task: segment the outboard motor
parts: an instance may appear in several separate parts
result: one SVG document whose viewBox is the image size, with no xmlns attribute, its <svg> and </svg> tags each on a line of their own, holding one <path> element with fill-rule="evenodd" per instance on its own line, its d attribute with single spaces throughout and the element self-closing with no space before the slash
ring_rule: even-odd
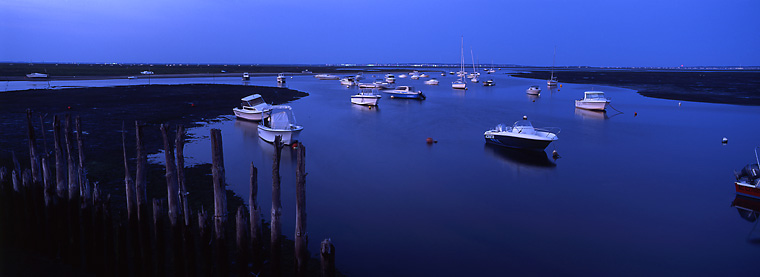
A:
<svg viewBox="0 0 760 277">
<path fill-rule="evenodd" d="M 750 164 L 746 166 L 739 172 L 735 172 L 736 179 L 738 180 L 742 178 L 747 178 L 750 183 L 751 183 L 760 178 L 760 168 L 758 164 Z"/>
</svg>

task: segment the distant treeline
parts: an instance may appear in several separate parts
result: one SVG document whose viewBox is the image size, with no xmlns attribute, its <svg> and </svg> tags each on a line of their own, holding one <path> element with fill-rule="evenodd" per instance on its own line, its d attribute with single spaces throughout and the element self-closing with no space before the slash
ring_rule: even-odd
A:
<svg viewBox="0 0 760 277">
<path fill-rule="evenodd" d="M 229 73 L 241 73 L 245 72 L 256 73 L 286 72 L 297 73 L 307 70 L 314 72 L 325 72 L 334 71 L 335 67 L 303 65 L 234 65 L 212 64 L 90 64 L 54 63 L 0 63 L 0 77 L 24 77 L 30 73 L 48 73 L 51 77 L 60 76 L 120 76 L 139 75 L 143 71 L 151 71 L 157 74 L 199 74 L 220 73 L 224 72 Z"/>
</svg>

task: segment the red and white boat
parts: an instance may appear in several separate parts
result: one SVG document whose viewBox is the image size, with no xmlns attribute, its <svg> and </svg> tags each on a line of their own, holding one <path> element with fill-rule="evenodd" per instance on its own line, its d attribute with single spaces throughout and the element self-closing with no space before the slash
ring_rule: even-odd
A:
<svg viewBox="0 0 760 277">
<path fill-rule="evenodd" d="M 756 164 L 749 164 L 743 168 L 738 172 L 734 172 L 735 176 L 737 180 L 735 184 L 736 193 L 740 195 L 760 199 L 760 166 L 759 168 L 760 161 L 757 150 L 760 146 L 755 148 L 756 160 Z"/>
</svg>

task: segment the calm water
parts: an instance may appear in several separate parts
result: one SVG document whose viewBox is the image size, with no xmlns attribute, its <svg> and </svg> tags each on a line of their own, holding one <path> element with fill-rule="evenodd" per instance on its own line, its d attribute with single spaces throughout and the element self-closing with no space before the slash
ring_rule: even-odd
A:
<svg viewBox="0 0 760 277">
<path fill-rule="evenodd" d="M 521 275 L 735 275 L 756 276 L 760 272 L 755 263 L 760 247 L 752 238 L 760 238 L 760 227 L 742 218 L 731 204 L 735 197 L 732 172 L 755 159 L 752 149 L 760 144 L 757 123 L 760 107 L 683 102 L 642 97 L 632 90 L 600 86 L 565 84 L 558 90 L 548 91 L 545 81 L 513 78 L 503 74 L 483 76 L 496 80 L 495 88 L 472 83 L 467 93 L 449 88 L 453 77 L 430 74 L 441 81 L 441 86 L 426 86 L 421 80 L 397 79 L 397 85 L 413 85 L 428 95 L 425 101 L 390 99 L 385 95 L 376 109 L 352 105 L 348 97 L 357 90 L 341 87 L 337 81 L 321 81 L 305 75 L 288 79 L 288 87 L 311 94 L 292 103 L 297 120 L 306 127 L 300 136 L 307 149 L 307 198 L 309 250 L 317 254 L 321 239 L 331 237 L 336 246 L 338 268 L 344 273 L 360 276 L 422 275 L 426 276 Z M 272 146 L 257 138 L 256 123 L 236 121 L 233 116 L 225 116 L 226 120 L 189 131 L 207 138 L 210 127 L 222 129 L 228 183 L 233 191 L 247 199 L 249 166 L 252 161 L 259 169 L 260 202 L 268 222 L 271 190 Z M 559 140 L 548 147 L 545 154 L 527 155 L 485 145 L 482 132 L 500 123 L 511 124 L 526 114 L 536 127 L 560 127 Z M 283 230 L 292 239 L 294 230 L 295 170 L 294 152 L 286 148 L 283 153 Z M 604 91 L 621 114 L 612 109 L 606 114 L 576 110 L 573 101 L 592 88 Z M 210 146 L 207 139 L 200 139 L 185 148 L 192 162 L 210 162 Z M 524 93 L 529 85 L 541 85 L 541 96 L 533 99 Z M 275 77 L 253 77 L 250 84 L 275 85 Z M 215 78 L 214 83 L 240 83 L 239 78 Z M 555 148 L 562 157 L 554 162 L 549 155 Z M 436 145 L 425 144 L 427 136 L 439 141 Z M 179 82 L 208 82 L 204 79 L 174 81 Z M 727 145 L 720 144 L 723 137 L 730 139 Z"/>
</svg>

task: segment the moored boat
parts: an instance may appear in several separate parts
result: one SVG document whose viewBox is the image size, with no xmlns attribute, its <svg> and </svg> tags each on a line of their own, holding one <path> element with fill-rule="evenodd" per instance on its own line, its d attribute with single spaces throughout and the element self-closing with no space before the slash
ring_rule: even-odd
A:
<svg viewBox="0 0 760 277">
<path fill-rule="evenodd" d="M 295 118 L 292 112 L 291 106 L 281 105 L 279 106 L 273 106 L 265 112 L 266 116 L 262 123 L 258 125 L 258 136 L 268 142 L 274 142 L 276 136 L 282 136 L 282 144 L 291 144 L 297 141 L 300 133 L 303 129 L 303 126 L 297 125 Z"/>
<path fill-rule="evenodd" d="M 439 83 L 439 81 L 437 79 L 433 78 L 430 79 L 425 81 L 424 83 L 428 85 L 438 85 Z"/>
<path fill-rule="evenodd" d="M 244 81 L 248 81 L 250 80 L 250 76 L 248 72 L 244 72 L 242 76 L 242 80 Z"/>
<path fill-rule="evenodd" d="M 497 125 L 494 129 L 489 130 L 484 133 L 485 142 L 506 147 L 538 151 L 542 151 L 552 142 L 558 140 L 557 133 L 559 133 L 558 128 L 550 128 L 558 130 L 551 130 L 547 128 L 539 129 L 532 126 L 531 122 L 527 120 L 527 116 L 524 116 L 522 120 L 515 122 L 511 127 L 501 124 Z"/>
<path fill-rule="evenodd" d="M 421 78 L 425 78 L 429 77 L 429 75 L 425 73 L 422 73 L 418 76 Z"/>
<path fill-rule="evenodd" d="M 279 73 L 277 77 L 277 83 L 280 84 L 284 84 L 286 82 L 286 78 L 284 73 Z"/>
<path fill-rule="evenodd" d="M 371 89 L 362 89 L 358 94 L 354 95 L 351 96 L 351 102 L 354 104 L 370 106 L 376 106 L 378 102 L 382 96 L 374 93 Z"/>
<path fill-rule="evenodd" d="M 342 85 L 349 87 L 352 86 L 357 85 L 357 83 L 354 78 L 353 76 L 350 76 L 340 79 L 341 86 Z"/>
<path fill-rule="evenodd" d="M 393 74 L 389 73 L 385 75 L 385 81 L 388 83 L 395 83 L 395 76 Z"/>
<path fill-rule="evenodd" d="M 760 147 L 756 147 L 755 150 L 756 160 L 756 164 L 749 164 L 743 168 L 738 172 L 733 172 L 736 178 L 735 185 L 736 193 L 745 196 L 760 199 L 760 158 L 758 158 L 758 153 L 757 151 Z"/>
<path fill-rule="evenodd" d="M 597 110 L 601 111 L 605 110 L 607 105 L 610 103 L 609 99 L 604 97 L 604 92 L 600 91 L 585 91 L 584 94 L 584 98 L 579 100 L 575 100 L 575 104 L 576 108 L 591 110 Z"/>
<path fill-rule="evenodd" d="M 314 77 L 321 80 L 338 80 L 340 79 L 339 76 L 328 74 L 318 74 L 314 76 Z"/>
<path fill-rule="evenodd" d="M 534 85 L 535 86 L 530 86 L 526 91 L 526 93 L 532 95 L 536 95 L 540 94 L 541 90 L 539 87 Z"/>
<path fill-rule="evenodd" d="M 485 86 L 494 86 L 495 84 L 493 80 L 491 79 L 484 81 L 483 84 Z"/>
<path fill-rule="evenodd" d="M 30 73 L 32 74 L 27 74 L 26 77 L 31 78 L 47 78 L 48 76 L 48 74 L 40 73 Z"/>
<path fill-rule="evenodd" d="M 390 94 L 390 98 L 419 99 L 423 100 L 427 97 L 420 91 L 415 91 L 414 87 L 406 86 L 399 86 L 395 89 L 391 90 L 385 90 L 382 92 Z"/>
<path fill-rule="evenodd" d="M 259 121 L 266 116 L 264 112 L 271 108 L 271 105 L 267 104 L 259 94 L 254 94 L 249 96 L 248 96 L 241 99 L 242 103 L 240 108 L 233 108 L 234 115 L 239 118 L 248 120 Z"/>
</svg>

